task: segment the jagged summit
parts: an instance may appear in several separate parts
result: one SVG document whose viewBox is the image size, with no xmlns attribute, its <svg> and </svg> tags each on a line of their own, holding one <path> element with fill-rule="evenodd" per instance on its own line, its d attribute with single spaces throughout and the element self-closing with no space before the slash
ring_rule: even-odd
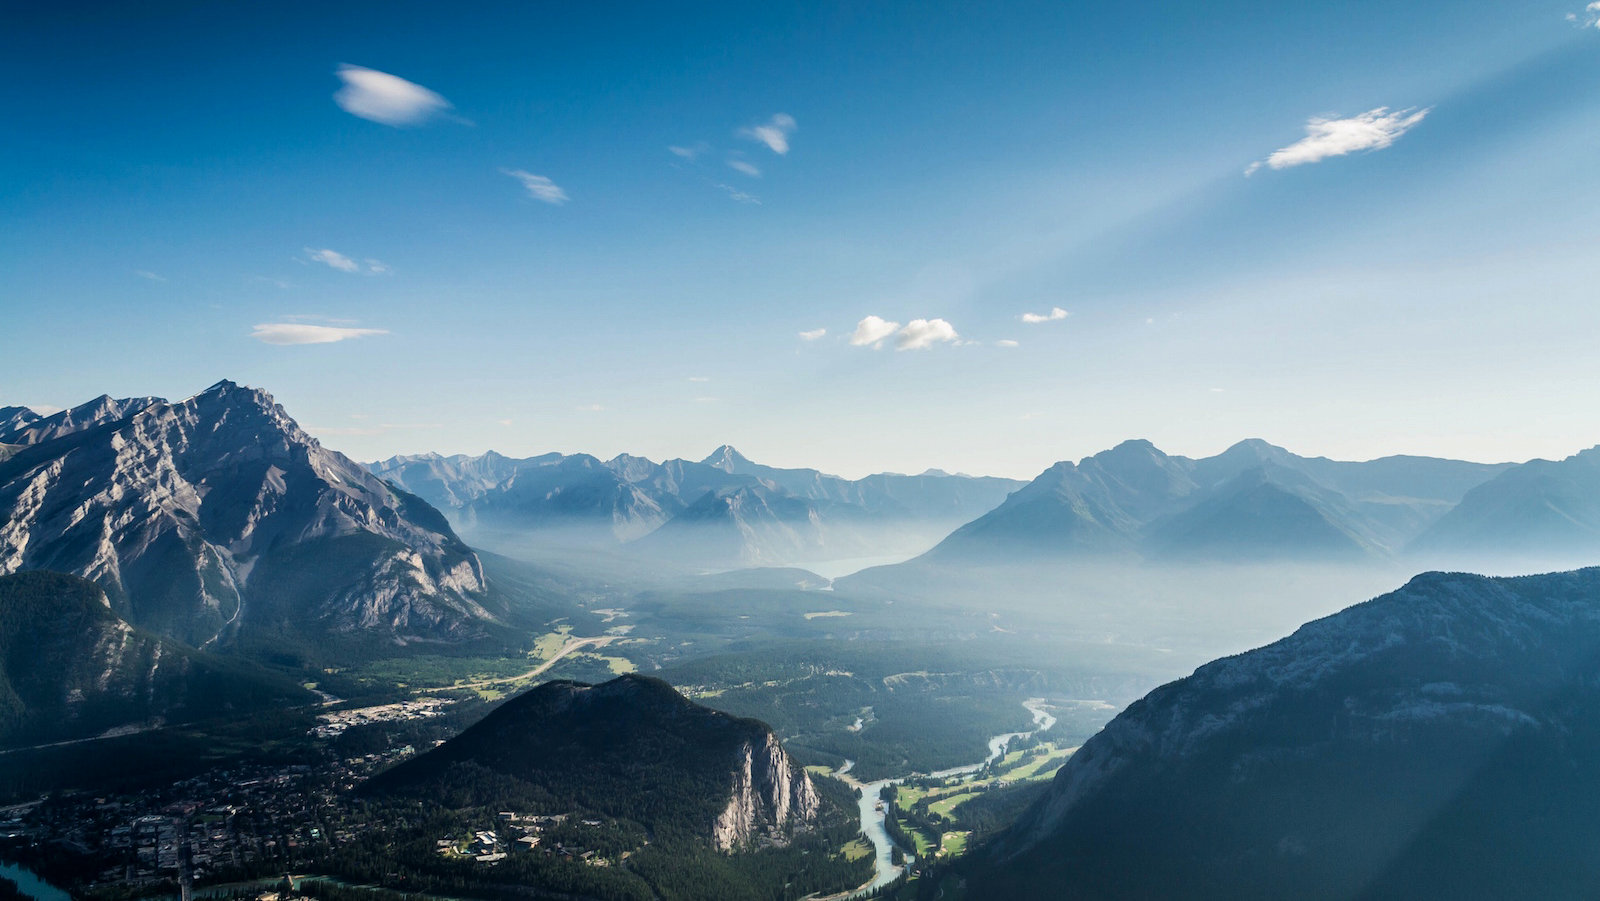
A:
<svg viewBox="0 0 1600 901">
<path fill-rule="evenodd" d="M 730 473 L 735 473 L 743 471 L 752 465 L 752 461 L 741 454 L 731 445 L 723 444 L 700 462 L 704 465 L 711 466 Z"/>
<path fill-rule="evenodd" d="M 245 630 L 288 631 L 297 638 L 310 630 L 402 640 L 474 635 L 496 618 L 481 606 L 485 587 L 479 562 L 438 513 L 416 498 L 396 491 L 343 455 L 324 448 L 294 422 L 267 392 L 225 380 L 177 404 L 147 398 L 124 402 L 96 399 L 55 423 L 62 434 L 29 433 L 36 439 L 0 464 L 0 573 L 46 568 L 81 574 L 105 588 L 116 610 L 137 625 L 197 646 L 231 640 Z"/>
</svg>

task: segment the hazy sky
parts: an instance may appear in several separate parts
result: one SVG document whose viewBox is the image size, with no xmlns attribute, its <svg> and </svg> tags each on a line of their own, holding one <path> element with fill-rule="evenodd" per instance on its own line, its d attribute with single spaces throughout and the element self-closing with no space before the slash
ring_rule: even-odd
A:
<svg viewBox="0 0 1600 901">
<path fill-rule="evenodd" d="M 362 459 L 419 451 L 701 456 L 727 441 L 758 461 L 854 474 L 933 467 L 1023 477 L 1135 436 L 1196 456 L 1257 436 L 1302 453 L 1360 459 L 1399 451 L 1491 460 L 1567 455 L 1600 439 L 1600 5 L 1577 0 L 1300 3 L 1056 3 L 676 4 L 37 4 L 9 11 L 0 36 L 0 404 L 68 405 L 100 394 L 186 396 L 223 377 L 267 388 L 324 443 Z"/>
</svg>

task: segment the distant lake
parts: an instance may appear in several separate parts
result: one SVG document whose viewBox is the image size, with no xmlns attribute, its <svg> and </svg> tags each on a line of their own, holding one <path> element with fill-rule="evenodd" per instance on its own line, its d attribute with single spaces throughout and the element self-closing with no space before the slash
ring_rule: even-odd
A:
<svg viewBox="0 0 1600 901">
<path fill-rule="evenodd" d="M 72 901 L 66 892 L 48 884 L 31 871 L 17 865 L 0 862 L 0 877 L 16 883 L 23 894 L 39 901 Z"/>
</svg>

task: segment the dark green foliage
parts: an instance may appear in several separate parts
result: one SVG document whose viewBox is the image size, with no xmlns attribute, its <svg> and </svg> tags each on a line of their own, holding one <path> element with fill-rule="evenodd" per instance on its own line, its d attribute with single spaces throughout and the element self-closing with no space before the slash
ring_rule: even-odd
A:
<svg viewBox="0 0 1600 901">
<path fill-rule="evenodd" d="M 598 689 L 572 682 L 549 682 L 509 701 L 452 741 L 373 779 L 366 793 L 431 797 L 452 808 L 523 804 L 536 809 L 565 804 L 639 823 L 656 835 L 691 840 L 708 838 L 711 824 L 726 805 L 730 778 L 740 746 L 764 742 L 768 728 L 760 722 L 733 717 L 690 703 L 661 680 L 626 675 Z"/>
<path fill-rule="evenodd" d="M 866 781 L 913 772 L 926 772 L 978 762 L 987 756 L 990 735 L 1029 729 L 1031 718 L 1020 702 L 1028 697 L 1083 688 L 1072 673 L 1026 662 L 995 667 L 994 660 L 974 651 L 905 643 L 856 642 L 848 644 L 810 642 L 767 645 L 745 653 L 718 655 L 670 667 L 661 674 L 680 686 L 735 685 L 703 700 L 707 705 L 771 723 L 795 758 L 807 763 L 841 764 L 846 758 L 857 762 L 852 774 Z M 859 732 L 848 729 L 858 717 L 864 721 Z"/>
</svg>

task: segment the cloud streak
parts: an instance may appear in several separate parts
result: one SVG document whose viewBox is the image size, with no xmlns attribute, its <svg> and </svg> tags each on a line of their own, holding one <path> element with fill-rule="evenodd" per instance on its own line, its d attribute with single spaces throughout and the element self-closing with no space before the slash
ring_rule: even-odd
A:
<svg viewBox="0 0 1600 901">
<path fill-rule="evenodd" d="M 1023 323 L 1032 324 L 1037 324 L 1062 320 L 1067 318 L 1071 313 L 1059 307 L 1054 307 L 1048 312 L 1043 314 L 1028 312 L 1022 314 L 1020 318 Z"/>
<path fill-rule="evenodd" d="M 335 72 L 344 85 L 332 96 L 336 103 L 345 111 L 358 117 L 393 127 L 420 125 L 440 115 L 452 107 L 443 96 L 427 88 L 391 74 L 355 65 L 341 65 Z"/>
<path fill-rule="evenodd" d="M 824 337 L 827 333 L 827 328 L 819 328 L 815 329 L 807 330 L 798 333 L 798 337 L 802 340 L 810 342 L 818 340 Z"/>
<path fill-rule="evenodd" d="M 390 333 L 384 329 L 341 327 L 300 323 L 266 323 L 254 325 L 250 337 L 267 344 L 280 346 L 335 343 L 346 340 Z"/>
<path fill-rule="evenodd" d="M 560 205 L 565 203 L 570 199 L 563 189 L 546 176 L 532 174 L 524 170 L 501 169 L 502 173 L 518 180 L 532 198 L 548 204 Z"/>
<path fill-rule="evenodd" d="M 773 152 L 780 155 L 786 155 L 790 148 L 789 138 L 797 129 L 796 119 L 785 113 L 778 113 L 765 123 L 742 128 L 737 132 L 738 136 L 764 144 Z"/>
<path fill-rule="evenodd" d="M 1588 4 L 1581 14 L 1567 14 L 1567 20 L 1586 28 L 1600 28 L 1600 0 Z"/>
<path fill-rule="evenodd" d="M 304 250 L 309 260 L 325 264 L 331 268 L 348 273 L 386 274 L 390 271 L 388 265 L 376 259 L 368 258 L 358 261 L 332 249 L 318 249 L 307 247 Z"/>
<path fill-rule="evenodd" d="M 1319 162 L 1331 157 L 1387 148 L 1427 116 L 1432 108 L 1415 108 L 1393 111 L 1386 107 L 1381 107 L 1347 118 L 1312 118 L 1306 124 L 1306 138 L 1275 151 L 1264 160 L 1253 163 L 1244 171 L 1247 177 L 1265 166 L 1275 170 Z"/>
<path fill-rule="evenodd" d="M 759 178 L 762 174 L 760 168 L 744 160 L 738 159 L 729 159 L 726 164 L 731 168 L 748 176 Z"/>
</svg>

